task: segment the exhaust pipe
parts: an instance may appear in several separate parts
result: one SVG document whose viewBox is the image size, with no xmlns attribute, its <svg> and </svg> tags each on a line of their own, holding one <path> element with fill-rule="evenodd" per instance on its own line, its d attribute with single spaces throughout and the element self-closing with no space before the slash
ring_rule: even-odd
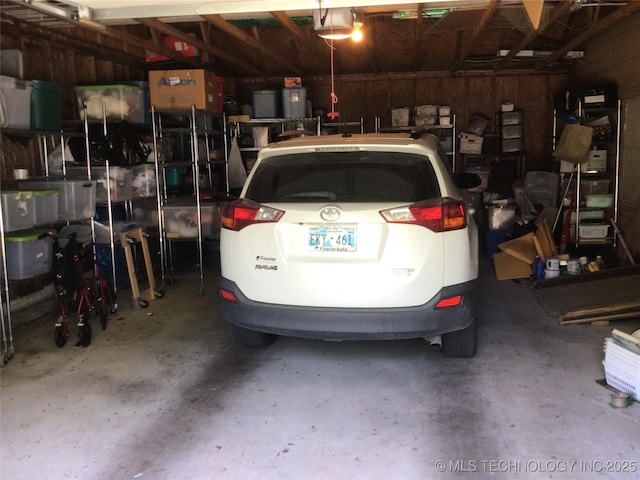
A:
<svg viewBox="0 0 640 480">
<path fill-rule="evenodd" d="M 438 335 L 428 339 L 431 348 L 435 350 L 439 350 L 442 346 L 442 339 L 440 335 Z"/>
</svg>

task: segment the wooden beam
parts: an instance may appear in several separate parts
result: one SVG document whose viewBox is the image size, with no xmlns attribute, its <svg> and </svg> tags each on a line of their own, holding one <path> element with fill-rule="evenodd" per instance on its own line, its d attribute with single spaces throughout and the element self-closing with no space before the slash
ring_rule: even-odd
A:
<svg viewBox="0 0 640 480">
<path fill-rule="evenodd" d="M 490 0 L 490 2 L 487 6 L 478 24 L 474 29 L 470 40 L 461 51 L 451 70 L 452 74 L 456 74 L 467 59 L 471 49 L 485 29 L 494 15 L 500 0 Z"/>
<path fill-rule="evenodd" d="M 78 42 L 77 36 L 65 33 L 60 29 L 55 29 L 40 26 L 32 22 L 28 22 L 17 18 L 0 11 L 0 17 L 2 20 L 2 33 L 8 36 L 25 39 L 30 37 L 41 40 L 67 48 L 83 55 L 91 54 L 97 57 L 131 66 L 140 69 L 145 69 L 147 64 L 142 57 L 144 54 L 140 44 L 136 45 L 137 49 L 132 49 L 133 52 L 140 52 L 139 54 L 111 48 L 97 43 Z"/>
<path fill-rule="evenodd" d="M 423 4 L 421 3 L 417 5 L 417 15 L 415 28 L 414 49 L 414 70 L 417 71 L 420 67 L 420 59 L 422 53 L 420 47 L 422 36 L 422 26 Z"/>
<path fill-rule="evenodd" d="M 292 73 L 301 75 L 301 72 L 299 68 L 291 63 L 287 59 L 265 47 L 255 38 L 248 34 L 243 30 L 227 21 L 219 15 L 203 15 L 203 18 L 226 33 L 234 37 L 244 43 L 258 50 L 265 56 L 275 61 L 283 66 Z"/>
<path fill-rule="evenodd" d="M 513 48 L 509 52 L 500 62 L 499 66 L 502 66 L 512 59 L 531 42 L 536 38 L 543 34 L 548 28 L 561 18 L 569 14 L 572 6 L 572 2 L 561 2 L 558 6 L 557 5 L 539 29 L 533 29 Z"/>
<path fill-rule="evenodd" d="M 278 11 L 274 11 L 269 13 L 286 29 L 299 41 L 305 44 L 309 44 L 309 39 L 298 26 L 292 22 L 288 15 L 284 12 Z"/>
<path fill-rule="evenodd" d="M 175 37 L 225 60 L 232 64 L 236 65 L 250 72 L 259 76 L 263 76 L 264 72 L 250 64 L 220 48 L 214 46 L 188 33 L 167 24 L 157 19 L 147 18 L 142 19 L 136 19 L 134 20 L 150 28 Z M 178 52 L 173 52 L 174 56 Z"/>
<path fill-rule="evenodd" d="M 195 68 L 204 68 L 202 62 L 181 55 L 174 51 L 156 46 L 152 40 L 144 39 L 128 33 L 124 29 L 112 27 L 100 24 L 90 20 L 77 20 L 61 15 L 57 15 L 53 13 L 48 13 L 49 16 L 59 19 L 75 27 L 92 31 L 120 42 L 129 47 L 138 50 L 142 47 L 145 49 L 151 49 L 178 62 L 185 64 Z M 37 12 L 42 13 L 39 8 L 28 3 L 22 5 Z M 124 47 L 121 51 L 126 54 L 129 53 Z M 144 49 L 141 55 L 144 56 Z"/>
<path fill-rule="evenodd" d="M 543 69 L 563 56 L 572 49 L 586 42 L 593 37 L 601 33 L 623 19 L 629 16 L 633 13 L 640 10 L 640 0 L 628 3 L 595 24 L 588 30 L 578 35 L 573 39 L 558 49 L 550 56 L 538 63 L 535 68 L 539 71 Z"/>
</svg>

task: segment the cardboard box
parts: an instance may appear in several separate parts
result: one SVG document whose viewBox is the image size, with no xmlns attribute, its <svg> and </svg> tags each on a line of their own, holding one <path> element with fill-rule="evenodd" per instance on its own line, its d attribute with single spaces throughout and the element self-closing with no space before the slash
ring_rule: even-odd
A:
<svg viewBox="0 0 640 480">
<path fill-rule="evenodd" d="M 521 260 L 503 252 L 495 252 L 493 255 L 494 266 L 496 273 L 496 278 L 499 280 L 505 280 L 527 278 L 532 275 L 532 270 L 529 264 Z"/>
<path fill-rule="evenodd" d="M 461 154 L 482 154 L 482 149 L 483 137 L 467 133 L 462 133 L 460 136 L 460 146 L 459 150 Z"/>
<path fill-rule="evenodd" d="M 149 71 L 149 78 L 150 96 L 151 104 L 157 109 L 189 109 L 193 106 L 197 109 L 221 114 L 223 103 L 223 90 L 224 80 L 211 72 L 200 69 L 192 69 L 190 70 L 167 70 Z"/>
<path fill-rule="evenodd" d="M 396 108 L 391 110 L 392 118 L 392 127 L 405 127 L 409 125 L 409 107 L 403 107 L 401 108 Z"/>
</svg>

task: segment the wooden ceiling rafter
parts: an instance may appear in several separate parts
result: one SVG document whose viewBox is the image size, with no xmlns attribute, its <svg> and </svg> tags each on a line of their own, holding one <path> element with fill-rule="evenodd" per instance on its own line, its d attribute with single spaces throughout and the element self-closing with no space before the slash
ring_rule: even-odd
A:
<svg viewBox="0 0 640 480">
<path fill-rule="evenodd" d="M 512 48 L 499 64 L 498 67 L 504 66 L 506 63 L 511 61 L 515 56 L 535 39 L 542 35 L 542 34 L 559 20 L 569 14 L 573 4 L 570 2 L 562 2 L 555 7 L 554 7 L 547 19 L 542 22 L 538 29 L 532 29 L 516 46 Z"/>
<path fill-rule="evenodd" d="M 571 50 L 586 42 L 595 36 L 632 14 L 640 10 L 640 0 L 634 2 L 630 2 L 621 7 L 606 17 L 596 23 L 589 29 L 581 33 L 561 47 L 555 50 L 553 54 L 538 63 L 534 68 L 539 71 L 547 67 L 565 55 Z"/>
<path fill-rule="evenodd" d="M 414 57 L 413 61 L 414 71 L 418 71 L 420 66 L 420 49 L 422 38 L 422 28 L 423 4 L 417 4 L 417 15 L 415 24 L 414 43 Z"/>
<path fill-rule="evenodd" d="M 293 74 L 302 75 L 299 67 L 293 64 L 287 59 L 261 44 L 259 40 L 248 34 L 245 31 L 229 22 L 219 15 L 203 15 L 203 18 L 229 35 L 253 48 L 255 48 L 263 55 L 277 62 Z"/>
<path fill-rule="evenodd" d="M 166 35 L 172 36 L 188 43 L 202 50 L 207 52 L 215 57 L 219 57 L 230 63 L 259 76 L 265 76 L 263 71 L 229 53 L 224 50 L 213 45 L 171 25 L 154 18 L 142 18 L 134 20 L 150 29 L 154 29 Z M 177 61 L 187 63 L 189 58 L 181 55 L 177 52 L 173 52 L 172 58 L 177 57 Z M 228 72 L 222 72 L 209 65 L 209 69 L 215 70 L 217 74 L 228 75 Z"/>
<path fill-rule="evenodd" d="M 58 16 L 53 14 L 48 15 L 57 18 L 71 26 L 93 32 L 101 36 L 105 36 L 122 43 L 125 47 L 130 47 L 138 52 L 141 46 L 145 49 L 153 49 L 161 54 L 177 61 L 184 59 L 184 62 L 195 68 L 203 68 L 202 63 L 185 57 L 174 51 L 161 47 L 154 46 L 153 40 L 142 39 L 134 35 L 127 33 L 124 29 L 104 25 L 91 21 L 81 21 L 62 16 Z M 144 49 L 140 57 L 133 55 L 124 47 L 118 50 L 118 51 L 132 58 L 141 59 L 144 55 Z M 37 7 L 29 4 L 25 4 L 25 8 L 31 9 L 39 13 L 43 13 Z M 33 27 L 38 24 L 32 22 L 26 22 Z M 99 38 L 95 45 L 100 45 L 103 43 Z M 85 47 L 86 43 L 81 45 Z"/>
<path fill-rule="evenodd" d="M 467 44 L 461 50 L 451 70 L 454 75 L 459 71 L 468 57 L 472 47 L 485 30 L 494 16 L 497 8 L 501 0 L 490 0 L 480 20 L 474 29 L 473 29 L 471 38 Z"/>
<path fill-rule="evenodd" d="M 291 21 L 291 20 L 285 12 L 273 11 L 269 13 L 287 30 L 293 35 L 295 39 L 305 45 L 309 43 L 309 36 L 305 34 L 303 30 Z"/>
<path fill-rule="evenodd" d="M 110 59 L 114 59 L 124 64 L 129 64 L 137 68 L 144 68 L 146 63 L 142 58 L 97 43 L 87 43 L 80 45 L 75 35 L 70 34 L 60 31 L 60 28 L 53 29 L 49 27 L 37 25 L 11 16 L 3 12 L 0 12 L 0 19 L 2 19 L 2 32 L 7 35 L 22 39 L 30 37 L 45 41 L 52 41 L 59 45 L 62 45 L 86 56 L 88 50 L 93 55 L 101 58 Z"/>
<path fill-rule="evenodd" d="M 360 43 L 363 45 L 366 52 L 368 63 L 371 65 L 373 73 L 380 73 L 380 67 L 377 61 L 376 48 L 377 50 L 376 44 L 377 45 L 375 32 L 376 33 L 375 23 L 371 22 L 369 26 L 367 27 L 367 31 L 363 39 Z"/>
</svg>

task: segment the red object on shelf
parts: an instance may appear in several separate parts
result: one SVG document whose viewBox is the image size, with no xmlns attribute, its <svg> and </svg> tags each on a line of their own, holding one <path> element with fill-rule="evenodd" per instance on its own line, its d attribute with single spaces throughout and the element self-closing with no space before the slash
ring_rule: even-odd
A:
<svg viewBox="0 0 640 480">
<path fill-rule="evenodd" d="M 175 51 L 186 57 L 196 57 L 200 54 L 198 48 L 184 41 L 172 36 L 164 36 L 161 43 L 164 48 Z M 152 51 L 146 49 L 145 54 L 145 60 L 152 63 L 170 60 L 170 58 Z"/>
</svg>

